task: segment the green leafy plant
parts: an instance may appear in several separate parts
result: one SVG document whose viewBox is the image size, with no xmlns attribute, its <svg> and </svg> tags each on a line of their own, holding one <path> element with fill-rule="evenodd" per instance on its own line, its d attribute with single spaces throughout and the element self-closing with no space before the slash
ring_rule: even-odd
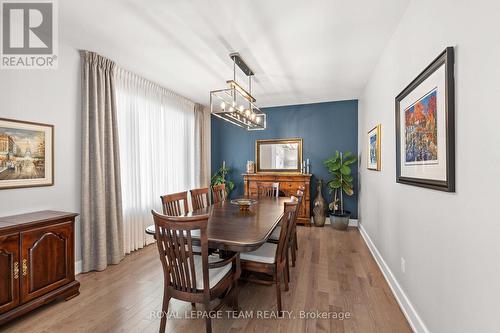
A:
<svg viewBox="0 0 500 333">
<path fill-rule="evenodd" d="M 356 162 L 357 158 L 350 152 L 342 153 L 336 151 L 335 155 L 323 162 L 332 177 L 328 182 L 327 186 L 331 195 L 333 192 L 333 200 L 329 205 L 329 209 L 335 213 L 344 213 L 343 193 L 349 196 L 354 195 L 353 184 L 353 179 L 351 165 Z"/>
<path fill-rule="evenodd" d="M 235 186 L 234 182 L 230 180 L 227 176 L 231 169 L 226 167 L 223 164 L 218 170 L 211 178 L 211 186 L 223 184 L 227 185 L 226 186 L 226 191 L 228 195 L 229 196 L 231 192 L 232 192 Z"/>
</svg>

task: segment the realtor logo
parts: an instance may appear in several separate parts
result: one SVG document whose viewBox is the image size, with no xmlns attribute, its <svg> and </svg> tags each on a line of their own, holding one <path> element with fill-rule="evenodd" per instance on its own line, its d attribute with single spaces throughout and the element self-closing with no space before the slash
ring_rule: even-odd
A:
<svg viewBox="0 0 500 333">
<path fill-rule="evenodd" d="M 23 1 L 3 0 L 1 3 L 1 36 L 0 69 L 46 69 L 57 68 L 57 48 L 58 44 L 57 35 L 57 15 L 56 4 L 54 0 Z"/>
</svg>

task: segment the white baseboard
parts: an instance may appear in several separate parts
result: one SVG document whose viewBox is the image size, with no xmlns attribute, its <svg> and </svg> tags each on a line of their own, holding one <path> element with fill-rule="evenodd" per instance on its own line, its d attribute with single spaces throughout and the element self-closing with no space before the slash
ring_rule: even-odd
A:
<svg viewBox="0 0 500 333">
<path fill-rule="evenodd" d="M 349 227 L 358 227 L 358 220 L 356 219 L 350 219 L 349 222 Z M 327 216 L 325 223 L 325 225 L 330 225 L 331 223 L 328 217 Z M 314 225 L 313 217 L 311 217 L 311 225 Z"/>
<path fill-rule="evenodd" d="M 428 333 L 429 331 L 398 282 L 390 269 L 380 254 L 378 250 L 361 224 L 358 227 L 363 238 L 376 262 L 377 263 L 392 291 L 402 311 L 409 323 L 413 331 L 417 333 Z"/>
<path fill-rule="evenodd" d="M 75 275 L 80 274 L 82 271 L 82 260 L 80 260 L 75 262 Z"/>
</svg>

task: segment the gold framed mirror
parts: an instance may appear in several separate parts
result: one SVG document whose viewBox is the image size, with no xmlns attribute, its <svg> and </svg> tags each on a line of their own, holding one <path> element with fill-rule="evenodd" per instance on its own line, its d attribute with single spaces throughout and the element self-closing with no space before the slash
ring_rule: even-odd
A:
<svg viewBox="0 0 500 333">
<path fill-rule="evenodd" d="M 291 138 L 287 139 L 278 139 L 256 140 L 256 163 L 257 173 L 301 173 L 302 157 L 302 138 Z"/>
</svg>

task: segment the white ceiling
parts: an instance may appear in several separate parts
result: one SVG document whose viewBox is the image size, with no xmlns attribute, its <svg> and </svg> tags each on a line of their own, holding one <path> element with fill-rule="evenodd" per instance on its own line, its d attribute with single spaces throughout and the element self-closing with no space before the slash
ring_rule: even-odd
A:
<svg viewBox="0 0 500 333">
<path fill-rule="evenodd" d="M 255 73 L 253 92 L 259 106 L 273 106 L 358 98 L 378 59 L 408 4 L 409 0 L 311 0 L 307 1 L 287 0 L 125 0 L 59 0 L 59 30 L 62 43 L 82 49 L 95 51 L 114 60 L 120 65 L 197 102 L 208 105 L 210 90 L 224 88 L 226 80 L 232 78 L 232 62 L 228 56 L 229 52 L 238 51 Z M 242 74 L 239 81 L 248 82 Z"/>
</svg>

